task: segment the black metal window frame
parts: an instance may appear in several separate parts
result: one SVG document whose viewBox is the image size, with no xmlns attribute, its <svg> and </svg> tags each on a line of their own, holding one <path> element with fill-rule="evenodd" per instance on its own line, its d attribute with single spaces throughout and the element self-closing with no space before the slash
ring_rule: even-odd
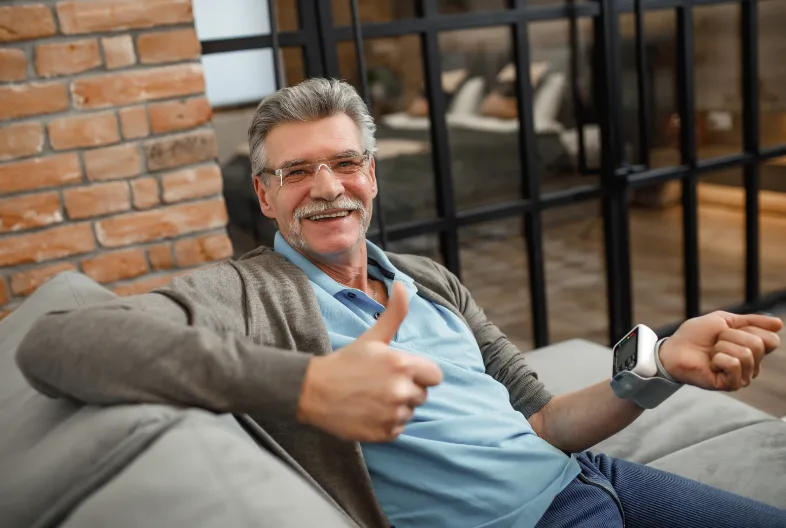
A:
<svg viewBox="0 0 786 528">
<path fill-rule="evenodd" d="M 759 173 L 762 162 L 786 155 L 786 145 L 764 148 L 760 145 L 758 81 L 758 0 L 572 0 L 560 5 L 528 6 L 526 0 L 509 0 L 505 10 L 451 14 L 438 13 L 437 0 L 415 0 L 416 18 L 374 23 L 359 23 L 357 0 L 350 0 L 352 26 L 334 26 L 331 0 L 297 0 L 300 30 L 278 32 L 275 28 L 275 0 L 268 0 L 272 34 L 201 42 L 203 54 L 272 48 L 278 87 L 283 83 L 277 59 L 279 47 L 301 47 L 307 76 L 340 77 L 337 43 L 355 41 L 363 97 L 368 101 L 362 40 L 417 34 L 421 40 L 426 91 L 428 97 L 437 218 L 387 226 L 378 206 L 375 240 L 381 244 L 425 234 L 438 234 L 445 266 L 460 277 L 458 228 L 488 221 L 520 216 L 523 222 L 528 259 L 534 347 L 549 344 L 547 301 L 544 262 L 542 217 L 544 210 L 600 198 L 602 205 L 610 345 L 633 326 L 628 190 L 679 180 L 682 184 L 685 319 L 700 315 L 697 179 L 708 172 L 735 167 L 743 167 L 745 196 L 745 290 L 743 303 L 717 308 L 737 312 L 759 312 L 786 301 L 786 289 L 762 295 L 760 285 Z M 521 196 L 505 202 L 463 211 L 456 211 L 439 58 L 438 35 L 441 31 L 506 26 L 512 31 L 515 65 L 521 165 Z M 577 120 L 580 171 L 600 173 L 600 182 L 541 194 L 532 113 L 528 27 L 531 22 L 568 19 L 571 24 L 572 67 L 571 78 Z M 743 89 L 743 149 L 739 154 L 708 160 L 698 160 L 695 132 L 694 48 L 693 7 L 724 4 L 740 5 Z M 678 114 L 680 118 L 680 165 L 654 169 L 649 166 L 649 117 L 642 102 L 646 101 L 644 13 L 665 8 L 676 11 L 676 67 Z M 596 53 L 594 82 L 601 134 L 601 166 L 595 170 L 586 167 L 583 130 L 579 115 L 577 52 L 578 40 L 577 19 L 592 18 Z M 620 35 L 619 18 L 625 12 L 635 16 L 639 124 L 639 163 L 631 165 L 623 159 L 621 95 Z M 657 329 L 659 335 L 670 335 L 680 323 Z"/>
</svg>

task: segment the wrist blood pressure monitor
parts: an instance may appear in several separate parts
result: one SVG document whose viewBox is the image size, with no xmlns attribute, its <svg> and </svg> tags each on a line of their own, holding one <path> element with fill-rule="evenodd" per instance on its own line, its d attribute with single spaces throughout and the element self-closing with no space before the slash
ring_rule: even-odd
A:
<svg viewBox="0 0 786 528">
<path fill-rule="evenodd" d="M 637 325 L 613 347 L 613 368 L 611 386 L 616 395 L 621 398 L 631 400 L 641 407 L 648 409 L 656 407 L 683 386 L 667 373 L 660 363 L 658 353 L 661 345 L 665 339 L 659 340 L 654 331 L 644 325 Z"/>
</svg>

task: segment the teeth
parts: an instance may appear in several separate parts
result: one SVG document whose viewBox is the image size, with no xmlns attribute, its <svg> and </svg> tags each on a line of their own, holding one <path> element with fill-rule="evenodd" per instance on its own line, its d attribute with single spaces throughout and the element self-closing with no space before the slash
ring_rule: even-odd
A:
<svg viewBox="0 0 786 528">
<path fill-rule="evenodd" d="M 316 215 L 309 218 L 312 220 L 318 220 L 326 218 L 335 218 L 347 216 L 350 213 L 346 211 L 342 211 L 337 213 L 325 215 Z"/>
</svg>

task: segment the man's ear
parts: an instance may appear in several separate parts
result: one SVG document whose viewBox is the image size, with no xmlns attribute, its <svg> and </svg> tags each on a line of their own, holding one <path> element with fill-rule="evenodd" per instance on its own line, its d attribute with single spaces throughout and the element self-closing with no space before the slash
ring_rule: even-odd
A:
<svg viewBox="0 0 786 528">
<path fill-rule="evenodd" d="M 378 193 L 378 189 L 376 177 L 375 172 L 375 158 L 372 156 L 369 163 L 369 177 L 372 188 L 372 198 L 376 197 Z"/>
<path fill-rule="evenodd" d="M 255 175 L 253 178 L 254 189 L 257 195 L 262 213 L 269 218 L 275 218 L 275 208 L 270 199 L 270 189 L 263 181 L 263 176 Z"/>
</svg>

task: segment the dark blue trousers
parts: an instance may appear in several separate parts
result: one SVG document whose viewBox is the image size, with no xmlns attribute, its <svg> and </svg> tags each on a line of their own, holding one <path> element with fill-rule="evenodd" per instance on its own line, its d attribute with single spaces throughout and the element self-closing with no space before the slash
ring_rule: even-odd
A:
<svg viewBox="0 0 786 528">
<path fill-rule="evenodd" d="M 786 528 L 786 511 L 647 466 L 585 451 L 577 456 L 582 470 L 581 474 L 559 494 L 538 524 L 538 528 L 600 527 L 655 528 Z"/>
</svg>

